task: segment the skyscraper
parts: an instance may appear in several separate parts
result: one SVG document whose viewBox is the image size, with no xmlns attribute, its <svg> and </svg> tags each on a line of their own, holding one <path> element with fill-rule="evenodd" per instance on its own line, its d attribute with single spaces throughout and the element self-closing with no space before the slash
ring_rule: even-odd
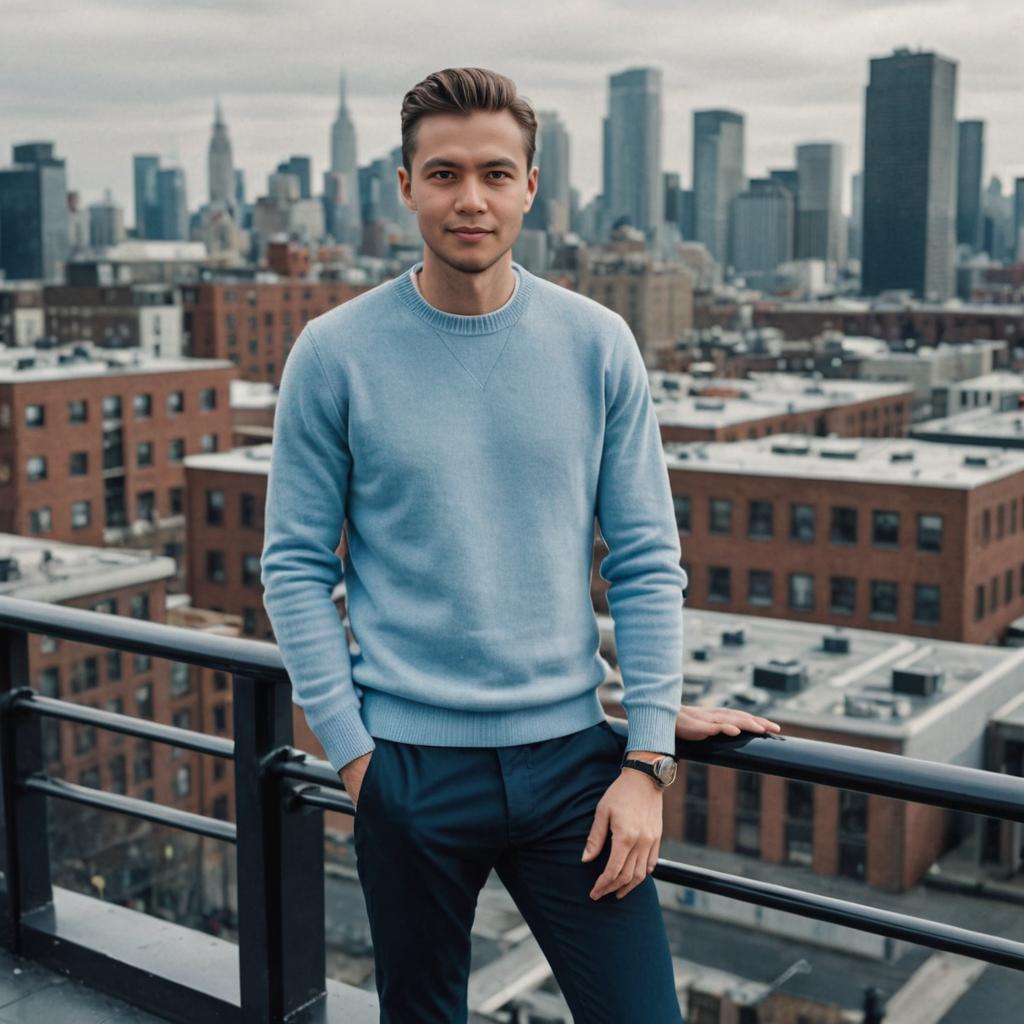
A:
<svg viewBox="0 0 1024 1024">
<path fill-rule="evenodd" d="M 187 240 L 189 233 L 189 221 L 184 170 L 176 167 L 159 169 L 157 176 L 157 188 L 159 211 L 159 234 L 155 237 L 166 240 Z"/>
<path fill-rule="evenodd" d="M 293 155 L 289 159 L 280 163 L 277 169 L 279 173 L 289 173 L 298 178 L 300 185 L 300 199 L 311 199 L 311 158 L 307 156 Z"/>
<path fill-rule="evenodd" d="M 745 189 L 744 115 L 728 110 L 702 110 L 693 113 L 693 184 L 696 240 L 703 243 L 716 261 L 723 266 L 729 263 L 730 215 L 732 199 Z"/>
<path fill-rule="evenodd" d="M 538 191 L 533 204 L 524 221 L 527 228 L 549 231 L 556 234 L 563 234 L 569 230 L 570 202 L 569 158 L 569 139 L 568 132 L 556 113 L 551 111 L 539 111 L 538 116 L 537 151 L 536 162 L 539 168 Z"/>
<path fill-rule="evenodd" d="M 1018 262 L 1024 261 L 1024 177 L 1017 177 L 1014 182 L 1013 205 L 1013 228 L 1014 232 L 1013 243 L 1013 259 Z"/>
<path fill-rule="evenodd" d="M 631 68 L 609 76 L 608 114 L 605 123 L 605 177 L 603 191 L 606 222 L 610 227 L 624 217 L 651 242 L 663 221 L 663 190 L 661 172 L 662 73 L 658 68 Z"/>
<path fill-rule="evenodd" d="M 777 266 L 793 258 L 793 249 L 795 202 L 792 192 L 775 178 L 750 179 L 748 189 L 733 198 L 731 219 L 733 264 L 736 273 L 742 274 L 752 287 L 766 287 Z"/>
<path fill-rule="evenodd" d="M 858 172 L 851 177 L 851 212 L 848 235 L 848 254 L 850 259 L 860 261 L 862 257 L 863 247 L 863 172 Z"/>
<path fill-rule="evenodd" d="M 160 160 L 159 156 L 154 154 L 135 154 L 133 158 L 134 210 L 136 237 L 142 239 L 160 238 L 160 220 L 157 182 Z"/>
<path fill-rule="evenodd" d="M 984 120 L 960 120 L 957 126 L 958 146 L 956 220 L 956 237 L 958 244 L 965 245 L 973 251 L 980 251 L 983 241 L 983 221 L 982 198 L 984 152 Z"/>
<path fill-rule="evenodd" d="M 215 117 L 208 152 L 209 199 L 211 204 L 220 202 L 234 211 L 235 189 L 232 149 L 220 102 L 218 99 L 215 105 Z"/>
<path fill-rule="evenodd" d="M 864 212 L 862 290 L 868 296 L 889 289 L 907 289 L 922 297 L 944 299 L 954 294 L 956 136 L 955 125 L 956 63 L 932 52 L 913 52 L 903 48 L 886 57 L 872 59 L 866 93 L 864 151 Z"/>
<path fill-rule="evenodd" d="M 805 143 L 796 147 L 797 181 L 796 244 L 795 255 L 797 259 L 812 259 L 826 261 L 828 278 L 833 278 L 836 271 L 845 258 L 845 225 L 842 213 L 842 145 L 832 142 Z"/>
<path fill-rule="evenodd" d="M 347 88 L 345 72 L 341 72 L 340 81 L 340 98 L 338 114 L 332 124 L 330 141 L 331 163 L 330 174 L 343 176 L 344 184 L 335 181 L 329 189 L 325 182 L 325 195 L 329 194 L 333 197 L 327 227 L 337 241 L 358 246 L 361 241 L 361 206 L 359 190 L 356 135 L 355 126 L 347 106 Z"/>
<path fill-rule="evenodd" d="M 0 169 L 0 267 L 9 279 L 40 279 L 51 282 L 60 281 L 69 245 L 68 212 L 65 161 L 53 155 L 54 144 L 50 142 L 30 142 L 12 146 L 13 164 L 8 168 Z"/>
</svg>

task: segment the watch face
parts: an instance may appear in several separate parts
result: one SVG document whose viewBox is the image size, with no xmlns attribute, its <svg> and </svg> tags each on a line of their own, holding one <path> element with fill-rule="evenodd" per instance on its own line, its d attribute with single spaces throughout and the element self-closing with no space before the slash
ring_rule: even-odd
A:
<svg viewBox="0 0 1024 1024">
<path fill-rule="evenodd" d="M 673 783 L 676 777 L 677 771 L 677 763 L 672 757 L 665 757 L 655 764 L 656 771 L 663 786 L 667 786 Z"/>
</svg>

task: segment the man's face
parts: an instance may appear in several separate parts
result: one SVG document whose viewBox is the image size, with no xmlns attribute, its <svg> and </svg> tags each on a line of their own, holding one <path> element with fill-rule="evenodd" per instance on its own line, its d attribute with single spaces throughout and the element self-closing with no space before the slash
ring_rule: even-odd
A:
<svg viewBox="0 0 1024 1024">
<path fill-rule="evenodd" d="M 478 273 L 489 268 L 509 250 L 520 233 L 524 214 L 529 210 L 536 192 L 539 170 L 535 166 L 527 176 L 526 156 L 520 127 L 508 110 L 496 111 L 473 111 L 469 114 L 429 114 L 418 123 L 411 178 L 402 166 L 398 170 L 401 195 L 407 207 L 416 213 L 421 234 L 427 246 L 440 260 L 463 273 Z M 484 229 L 484 233 L 465 237 L 456 232 L 463 227 Z"/>
</svg>

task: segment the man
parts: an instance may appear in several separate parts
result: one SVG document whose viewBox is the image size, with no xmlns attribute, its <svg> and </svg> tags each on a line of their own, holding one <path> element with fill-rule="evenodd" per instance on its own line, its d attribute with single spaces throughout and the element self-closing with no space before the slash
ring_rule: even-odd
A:
<svg viewBox="0 0 1024 1024">
<path fill-rule="evenodd" d="M 401 199 L 415 215 L 426 247 L 412 270 L 307 323 L 288 358 L 280 389 L 268 490 L 262 573 L 266 605 L 298 703 L 356 805 L 354 847 L 371 926 L 382 1022 L 466 1022 L 471 929 L 478 893 L 494 868 L 531 927 L 578 1022 L 659 1024 L 680 1021 L 668 943 L 651 873 L 659 855 L 664 785 L 674 777 L 675 739 L 779 730 L 776 724 L 738 711 L 680 708 L 684 571 L 666 467 L 641 354 L 622 316 L 530 273 L 511 259 L 511 248 L 537 192 L 539 169 L 533 166 L 536 118 L 510 79 L 481 68 L 435 72 L 405 95 L 402 111 Z M 599 569 L 608 583 L 628 720 L 628 740 L 606 724 L 596 688 L 607 674 L 589 591 L 595 515 L 610 549 Z M 331 596 L 344 574 L 335 553 L 346 516 L 349 544 L 344 566 L 350 623 L 359 651 L 351 654 Z"/>
</svg>

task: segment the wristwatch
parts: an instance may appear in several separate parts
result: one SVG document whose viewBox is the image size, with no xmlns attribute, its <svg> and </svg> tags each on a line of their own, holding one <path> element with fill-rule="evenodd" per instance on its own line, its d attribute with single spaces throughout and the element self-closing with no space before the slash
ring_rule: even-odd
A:
<svg viewBox="0 0 1024 1024">
<path fill-rule="evenodd" d="M 666 755 L 652 762 L 624 757 L 621 767 L 629 767 L 640 771 L 652 777 L 661 789 L 665 789 L 675 781 L 677 774 L 677 764 L 674 758 Z"/>
</svg>

